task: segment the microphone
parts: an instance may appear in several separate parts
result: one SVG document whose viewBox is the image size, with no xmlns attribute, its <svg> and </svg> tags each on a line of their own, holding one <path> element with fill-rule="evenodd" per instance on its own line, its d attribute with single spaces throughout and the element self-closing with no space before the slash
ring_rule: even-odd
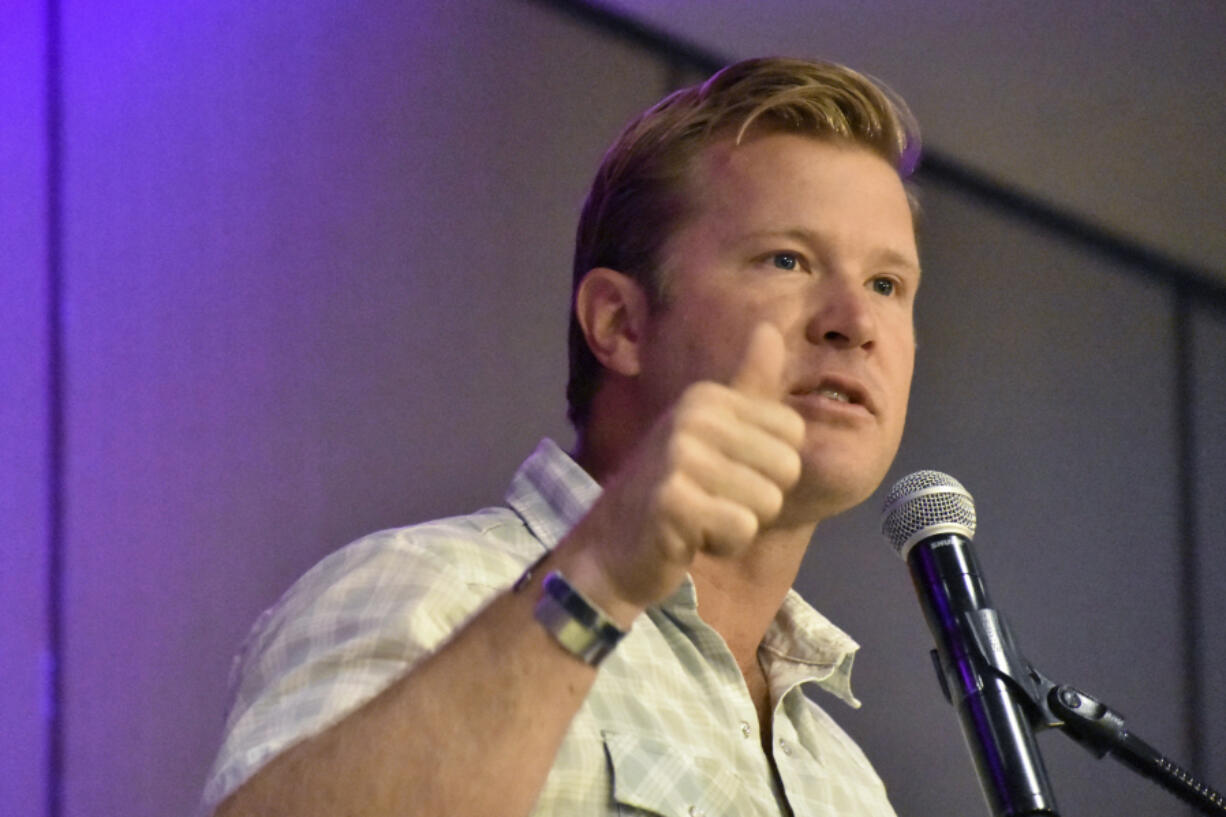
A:
<svg viewBox="0 0 1226 817">
<path fill-rule="evenodd" d="M 945 697 L 953 704 L 985 798 L 993 816 L 1057 815 L 1053 794 L 1025 707 L 1032 702 L 1021 685 L 1029 678 L 1006 625 L 992 606 L 971 542 L 977 521 L 972 497 L 956 479 L 937 471 L 920 471 L 898 480 L 884 502 L 882 532 L 908 565 L 926 621 L 937 644 L 932 656 Z"/>
</svg>

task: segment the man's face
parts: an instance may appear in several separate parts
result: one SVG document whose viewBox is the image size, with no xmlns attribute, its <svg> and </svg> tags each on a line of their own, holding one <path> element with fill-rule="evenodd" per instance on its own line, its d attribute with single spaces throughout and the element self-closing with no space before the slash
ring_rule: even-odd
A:
<svg viewBox="0 0 1226 817">
<path fill-rule="evenodd" d="M 913 301 L 921 278 L 911 212 L 899 176 L 884 160 L 862 147 L 787 134 L 766 134 L 735 145 L 730 140 L 714 144 L 698 157 L 686 191 L 693 210 L 666 244 L 661 266 L 668 304 L 650 318 L 645 334 L 640 385 L 647 412 L 655 414 L 671 403 L 689 383 L 705 379 L 728 383 L 738 366 L 752 328 L 764 320 L 773 323 L 784 336 L 787 355 L 778 397 L 800 413 L 807 423 L 801 482 L 789 498 L 785 515 L 825 517 L 866 500 L 883 478 L 900 444 L 914 362 Z"/>
</svg>

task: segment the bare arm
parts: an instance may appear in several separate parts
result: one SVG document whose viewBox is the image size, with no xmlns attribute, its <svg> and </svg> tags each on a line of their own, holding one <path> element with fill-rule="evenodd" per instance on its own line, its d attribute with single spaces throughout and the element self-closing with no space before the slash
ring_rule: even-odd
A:
<svg viewBox="0 0 1226 817">
<path fill-rule="evenodd" d="M 404 813 L 407 803 L 420 815 L 493 814 L 524 815 L 530 810 L 570 721 L 594 681 L 596 670 L 565 652 L 531 616 L 537 592 L 527 587 L 518 594 L 508 593 L 497 598 L 442 648 L 361 708 L 321 734 L 295 745 L 259 772 L 217 810 L 218 817 L 245 815 L 391 815 Z"/>
<path fill-rule="evenodd" d="M 295 745 L 262 769 L 218 808 L 217 817 L 347 815 L 378 817 L 403 814 L 407 804 L 418 815 L 496 814 L 526 816 L 535 802 L 570 723 L 596 678 L 596 670 L 564 650 L 532 617 L 542 574 L 556 568 L 624 628 L 648 605 L 676 589 L 698 549 L 730 555 L 750 544 L 760 525 L 778 513 L 784 493 L 799 475 L 798 447 L 804 431 L 800 417 L 776 401 L 755 396 L 756 378 L 768 381 L 782 368 L 782 337 L 773 329 L 756 334 L 732 388 L 706 383 L 692 387 L 673 410 L 658 423 L 607 487 L 600 500 L 537 572 L 533 586 L 500 595 L 438 651 L 361 708 L 321 734 Z"/>
</svg>

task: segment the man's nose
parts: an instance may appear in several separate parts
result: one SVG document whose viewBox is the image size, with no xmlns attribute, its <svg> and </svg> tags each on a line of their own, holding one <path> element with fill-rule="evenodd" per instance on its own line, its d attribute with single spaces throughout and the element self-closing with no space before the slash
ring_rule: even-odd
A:
<svg viewBox="0 0 1226 817">
<path fill-rule="evenodd" d="M 821 283 L 814 295 L 814 308 L 809 322 L 807 336 L 811 343 L 828 345 L 848 349 L 859 348 L 870 349 L 875 339 L 876 322 L 871 300 L 874 295 L 860 282 L 839 277 L 832 276 Z"/>
</svg>

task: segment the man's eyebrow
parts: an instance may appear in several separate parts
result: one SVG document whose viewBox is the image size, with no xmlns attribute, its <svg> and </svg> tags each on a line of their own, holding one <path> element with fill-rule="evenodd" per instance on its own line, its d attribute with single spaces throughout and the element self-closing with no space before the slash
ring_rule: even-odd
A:
<svg viewBox="0 0 1226 817">
<path fill-rule="evenodd" d="M 873 254 L 875 259 L 889 266 L 902 267 L 913 273 L 918 277 L 923 273 L 918 262 L 910 257 L 902 253 L 892 249 L 882 249 Z"/>
<path fill-rule="evenodd" d="M 738 235 L 739 240 L 748 241 L 785 238 L 797 241 L 808 246 L 811 251 L 817 252 L 825 242 L 820 234 L 808 229 L 796 227 L 795 228 L 755 230 Z M 882 247 L 872 251 L 871 256 L 874 261 L 889 266 L 902 267 L 918 276 L 922 275 L 919 262 L 902 252 L 888 247 Z"/>
<path fill-rule="evenodd" d="M 821 242 L 821 236 L 810 230 L 797 227 L 795 228 L 753 230 L 739 235 L 740 240 L 750 240 L 780 238 L 788 238 L 816 246 Z"/>
</svg>

